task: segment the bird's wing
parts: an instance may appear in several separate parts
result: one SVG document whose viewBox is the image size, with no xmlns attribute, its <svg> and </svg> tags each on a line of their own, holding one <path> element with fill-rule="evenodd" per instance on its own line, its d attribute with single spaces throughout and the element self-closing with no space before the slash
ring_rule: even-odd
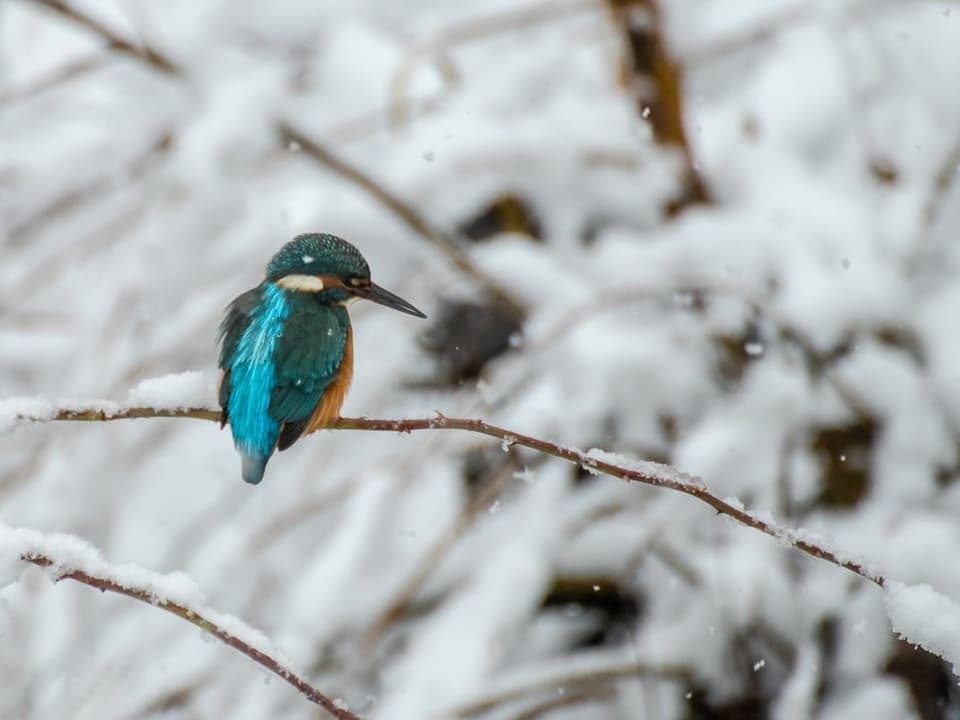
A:
<svg viewBox="0 0 960 720">
<path fill-rule="evenodd" d="M 275 382 L 269 407 L 269 414 L 282 425 L 277 445 L 279 450 L 284 450 L 295 442 L 304 431 L 325 390 L 336 378 L 344 356 L 348 334 L 348 320 L 342 308 L 328 308 L 315 305 L 304 312 L 291 312 L 286 321 L 274 355 L 275 367 Z"/>
<path fill-rule="evenodd" d="M 231 390 L 231 365 L 241 336 L 251 322 L 251 315 L 260 298 L 261 290 L 258 286 L 236 297 L 227 308 L 219 329 L 219 340 L 220 348 L 218 366 L 223 373 L 220 383 L 218 394 L 218 398 L 221 409 L 221 428 L 228 420 L 228 402 Z"/>
</svg>

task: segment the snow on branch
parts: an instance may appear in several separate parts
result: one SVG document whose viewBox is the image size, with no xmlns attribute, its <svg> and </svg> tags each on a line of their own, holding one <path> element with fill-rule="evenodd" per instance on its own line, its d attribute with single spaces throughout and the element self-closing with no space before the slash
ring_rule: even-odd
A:
<svg viewBox="0 0 960 720">
<path fill-rule="evenodd" d="M 712 494 L 701 479 L 664 464 L 627 458 L 596 449 L 586 451 L 564 446 L 477 419 L 448 417 L 438 412 L 433 417 L 402 419 L 340 418 L 326 427 L 332 430 L 385 431 L 407 433 L 423 430 L 462 430 L 499 439 L 505 448 L 515 444 L 568 461 L 590 472 L 679 492 L 694 498 L 740 524 L 769 535 L 785 545 L 852 572 L 885 589 L 888 613 L 895 632 L 960 666 L 960 605 L 925 586 L 908 586 L 888 580 L 874 565 L 834 549 L 827 539 L 807 531 L 782 526 L 766 513 L 748 511 L 735 499 L 724 499 Z M 140 569 L 119 575 L 82 541 L 64 536 L 44 536 L 24 530 L 11 530 L 0 525 L 0 587 L 5 583 L 4 564 L 11 558 L 53 569 L 56 579 L 67 578 L 154 604 L 195 624 L 278 675 L 338 718 L 356 718 L 295 674 L 265 647 L 266 638 L 236 621 L 203 608 L 194 585 L 180 576 L 162 576 Z M 56 421 L 108 421 L 141 418 L 178 417 L 216 421 L 220 412 L 210 404 L 214 377 L 204 373 L 186 373 L 145 381 L 134 388 L 124 403 L 106 401 L 53 403 L 37 398 L 15 398 L 0 402 L 0 431 L 25 423 Z M 932 615 L 945 619 L 935 626 L 927 619 Z"/>
<path fill-rule="evenodd" d="M 952 664 L 954 675 L 960 678 L 960 606 L 955 601 L 927 585 L 911 585 L 890 581 L 886 585 L 885 598 L 886 608 L 893 630 L 903 639 L 921 646 Z"/>
<path fill-rule="evenodd" d="M 506 448 L 515 444 L 568 461 L 594 474 L 605 474 L 621 479 L 676 491 L 693 497 L 739 523 L 775 538 L 785 545 L 848 570 L 883 587 L 885 581 L 882 574 L 866 562 L 833 549 L 826 540 L 806 531 L 782 527 L 766 514 L 746 511 L 737 499 L 723 499 L 711 493 L 701 479 L 664 464 L 627 458 L 597 449 L 587 451 L 566 447 L 477 419 L 448 417 L 438 412 L 434 417 L 406 419 L 339 418 L 325 429 L 402 432 L 445 429 L 467 431 L 499 439 Z M 28 421 L 105 421 L 159 417 L 179 417 L 209 420 L 219 419 L 219 410 L 206 403 L 213 395 L 213 376 L 203 373 L 184 373 L 143 381 L 132 390 L 126 404 L 107 401 L 52 403 L 35 399 L 12 399 L 0 403 L 0 428 Z"/>
<path fill-rule="evenodd" d="M 46 534 L 27 529 L 10 527 L 0 523 L 0 589 L 17 581 L 25 568 L 31 564 L 45 569 L 55 582 L 69 579 L 103 591 L 117 593 L 160 608 L 187 621 L 245 655 L 295 688 L 309 700 L 322 707 L 337 720 L 360 720 L 359 716 L 342 707 L 340 702 L 325 695 L 290 668 L 290 664 L 277 651 L 266 636 L 236 618 L 205 606 L 202 594 L 194 582 L 182 573 L 159 574 L 132 564 L 113 565 L 106 561 L 96 548 L 77 537 L 63 534 Z"/>
</svg>

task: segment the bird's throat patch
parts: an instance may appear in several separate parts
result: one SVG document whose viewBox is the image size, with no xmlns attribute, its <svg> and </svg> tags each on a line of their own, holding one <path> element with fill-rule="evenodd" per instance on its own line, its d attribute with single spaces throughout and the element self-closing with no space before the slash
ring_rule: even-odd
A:
<svg viewBox="0 0 960 720">
<path fill-rule="evenodd" d="M 278 279 L 275 284 L 283 289 L 304 292 L 317 292 L 321 291 L 327 287 L 322 276 L 318 276 L 305 274 L 290 274 Z"/>
</svg>

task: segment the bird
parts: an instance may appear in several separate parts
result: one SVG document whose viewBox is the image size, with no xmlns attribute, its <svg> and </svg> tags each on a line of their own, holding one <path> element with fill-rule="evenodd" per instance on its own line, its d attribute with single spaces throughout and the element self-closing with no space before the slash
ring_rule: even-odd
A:
<svg viewBox="0 0 960 720">
<path fill-rule="evenodd" d="M 241 474 L 244 482 L 255 485 L 262 481 L 266 467 L 275 450 L 284 451 L 301 438 L 338 417 L 353 375 L 353 336 L 347 305 L 363 298 L 421 319 L 427 316 L 405 300 L 372 282 L 368 263 L 352 243 L 331 234 L 309 233 L 296 236 L 277 251 L 267 264 L 263 282 L 236 297 L 227 307 L 219 329 L 219 368 L 221 372 L 218 393 L 221 429 L 229 423 L 235 447 L 241 456 Z"/>
</svg>

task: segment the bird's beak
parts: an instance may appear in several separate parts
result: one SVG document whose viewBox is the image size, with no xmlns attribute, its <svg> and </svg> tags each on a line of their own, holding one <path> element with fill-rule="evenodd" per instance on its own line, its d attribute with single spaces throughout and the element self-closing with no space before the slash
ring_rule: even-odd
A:
<svg viewBox="0 0 960 720">
<path fill-rule="evenodd" d="M 356 297 L 369 300 L 401 312 L 425 319 L 426 315 L 414 306 L 405 300 L 385 289 L 371 282 L 368 286 L 350 289 Z"/>
</svg>

